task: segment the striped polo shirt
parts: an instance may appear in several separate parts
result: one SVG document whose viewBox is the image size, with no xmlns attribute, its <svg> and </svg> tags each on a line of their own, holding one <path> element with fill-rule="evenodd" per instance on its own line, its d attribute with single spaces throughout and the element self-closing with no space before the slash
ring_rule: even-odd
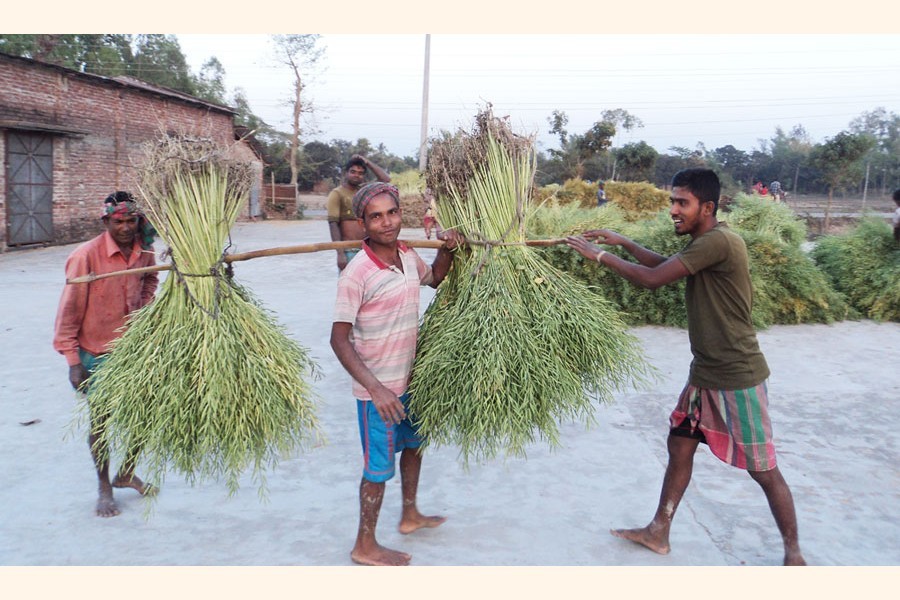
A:
<svg viewBox="0 0 900 600">
<path fill-rule="evenodd" d="M 348 264 L 339 277 L 333 322 L 352 323 L 350 341 L 362 360 L 378 380 L 398 396 L 406 391 L 415 354 L 419 320 L 420 286 L 429 284 L 432 279 L 432 270 L 415 251 L 402 244 L 398 244 L 403 271 L 381 261 L 366 243 L 362 243 L 363 252 L 359 252 Z M 366 389 L 354 379 L 353 390 L 355 397 L 364 400 L 372 399 Z"/>
</svg>

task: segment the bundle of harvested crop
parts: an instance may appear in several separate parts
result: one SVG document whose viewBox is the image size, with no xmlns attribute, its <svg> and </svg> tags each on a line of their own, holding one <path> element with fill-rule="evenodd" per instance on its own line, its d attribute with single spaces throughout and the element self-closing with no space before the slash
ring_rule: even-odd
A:
<svg viewBox="0 0 900 600">
<path fill-rule="evenodd" d="M 108 417 L 103 434 L 112 454 L 122 456 L 131 447 L 140 447 L 149 480 L 162 482 L 169 467 L 183 474 L 190 482 L 224 477 L 231 493 L 237 490 L 239 477 L 250 465 L 261 496 L 265 494 L 265 471 L 283 455 L 319 437 L 312 390 L 305 378 L 314 376 L 318 370 L 305 349 L 289 338 L 270 313 L 229 276 L 224 259 L 230 230 L 248 194 L 251 174 L 247 165 L 228 160 L 226 150 L 204 140 L 165 137 L 149 147 L 138 185 L 143 209 L 169 248 L 173 268 L 156 300 L 133 315 L 125 332 L 114 344 L 107 361 L 90 377 L 90 409 Z"/>
<path fill-rule="evenodd" d="M 846 296 L 850 305 L 864 317 L 880 321 L 900 322 L 900 249 L 894 240 L 891 227 L 884 219 L 873 216 L 866 216 L 853 229 L 844 234 L 824 236 L 818 239 L 812 255 L 817 265 L 824 271 L 835 288 Z"/>
<path fill-rule="evenodd" d="M 438 218 L 444 228 L 457 228 L 470 242 L 468 250 L 457 253 L 451 273 L 439 288 L 423 319 L 412 378 L 410 411 L 429 443 L 458 445 L 464 460 L 489 458 L 503 451 L 510 455 L 524 455 L 527 445 L 540 438 L 558 444 L 559 419 L 593 421 L 594 400 L 610 401 L 613 391 L 643 380 L 649 369 L 642 358 L 638 341 L 629 334 L 613 306 L 582 283 L 543 260 L 535 249 L 525 245 L 526 203 L 531 192 L 534 169 L 533 141 L 514 135 L 505 122 L 486 111 L 478 115 L 474 133 L 461 132 L 453 138 L 434 142 L 427 182 L 436 193 Z"/>
</svg>

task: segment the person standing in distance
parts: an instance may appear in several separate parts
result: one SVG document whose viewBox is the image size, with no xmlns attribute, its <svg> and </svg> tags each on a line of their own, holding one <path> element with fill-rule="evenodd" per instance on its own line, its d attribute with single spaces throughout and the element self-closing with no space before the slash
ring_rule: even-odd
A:
<svg viewBox="0 0 900 600">
<path fill-rule="evenodd" d="M 353 196 L 366 181 L 367 169 L 371 169 L 379 182 L 390 183 L 390 177 L 384 169 L 358 154 L 354 154 L 344 167 L 345 174 L 341 185 L 331 191 L 327 199 L 327 217 L 331 241 L 362 240 L 365 234 L 352 210 L 352 204 Z M 339 272 L 345 268 L 349 260 L 359 251 L 359 247 L 351 249 L 337 250 L 337 265 Z"/>
</svg>

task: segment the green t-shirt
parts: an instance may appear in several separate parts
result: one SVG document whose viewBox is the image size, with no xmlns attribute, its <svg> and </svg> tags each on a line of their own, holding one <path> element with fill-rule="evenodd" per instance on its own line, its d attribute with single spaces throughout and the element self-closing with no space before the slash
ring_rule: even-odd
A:
<svg viewBox="0 0 900 600">
<path fill-rule="evenodd" d="M 326 202 L 327 210 L 327 220 L 330 222 L 336 222 L 348 220 L 357 220 L 352 208 L 352 202 L 355 191 L 341 185 L 330 192 Z"/>
<path fill-rule="evenodd" d="M 687 309 L 689 336 L 693 358 L 690 374 L 690 383 L 700 387 L 728 390 L 743 389 L 758 385 L 770 375 L 764 355 L 760 351 L 751 317 L 752 295 L 747 249 L 743 239 L 720 222 L 715 228 L 693 240 L 677 255 L 691 274 L 687 279 L 685 296 Z"/>
</svg>

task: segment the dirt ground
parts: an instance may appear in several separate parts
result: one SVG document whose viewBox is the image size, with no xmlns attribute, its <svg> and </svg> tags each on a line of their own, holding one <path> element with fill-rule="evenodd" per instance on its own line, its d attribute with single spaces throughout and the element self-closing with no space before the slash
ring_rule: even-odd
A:
<svg viewBox="0 0 900 600">
<path fill-rule="evenodd" d="M 251 289 L 319 363 L 323 377 L 315 382 L 326 445 L 287 456 L 269 476 L 269 500 L 261 503 L 249 475 L 232 498 L 222 482 L 187 483 L 176 472 L 166 479 L 149 518 L 139 497 L 129 491 L 116 492 L 123 514 L 109 520 L 93 516 L 96 482 L 83 430 L 71 427 L 76 403 L 67 382 L 65 361 L 51 347 L 53 324 L 69 245 L 0 254 L 0 343 L 7 349 L 0 376 L 0 566 L 350 566 L 349 553 L 357 523 L 360 449 L 350 379 L 328 346 L 337 273 L 333 252 L 263 258 L 236 265 L 236 278 Z M 442 527 L 408 536 L 398 534 L 399 481 L 389 482 L 379 528 L 382 543 L 411 552 L 416 566 L 774 566 L 781 561 L 781 542 L 762 493 L 747 475 L 720 463 L 703 448 L 697 456 L 694 476 L 672 530 L 672 553 L 664 557 L 608 535 L 609 527 L 644 525 L 655 508 L 666 459 L 666 418 L 686 377 L 690 354 L 685 330 L 642 326 L 633 330 L 661 377 L 647 390 L 621 390 L 611 405 L 598 406 L 594 428 L 566 422 L 559 448 L 535 443 L 525 459 L 500 459 L 463 468 L 453 447 L 430 448 L 425 458 L 419 497 L 423 510 L 450 517 Z M 900 323 L 847 322 L 830 325 L 776 326 L 758 334 L 771 368 L 770 391 L 780 468 L 791 486 L 797 507 L 801 541 L 808 561 L 813 565 L 900 566 L 900 468 L 900 439 L 894 417 L 900 409 Z M 327 240 L 327 228 L 321 220 L 239 223 L 233 230 L 234 252 Z M 434 292 L 426 287 L 421 294 L 423 311 Z M 403 237 L 423 239 L 422 229 L 410 229 Z M 422 250 L 423 259 L 433 260 L 433 251 Z M 592 575 L 604 582 L 606 571 Z"/>
<path fill-rule="evenodd" d="M 189 483 L 174 472 L 164 482 L 151 514 L 131 490 L 116 492 L 123 514 L 109 520 L 93 516 L 96 482 L 83 430 L 72 426 L 75 406 L 64 359 L 51 349 L 52 327 L 70 245 L 0 254 L 0 343 L 7 351 L 0 369 L 0 587 L 8 598 L 95 598 L 116 590 L 132 599 L 187 598 L 282 598 L 303 594 L 326 598 L 389 598 L 408 590 L 425 590 L 434 600 L 491 597 L 511 598 L 686 597 L 705 589 L 726 589 L 733 600 L 752 600 L 758 593 L 823 598 L 894 598 L 900 567 L 900 437 L 893 417 L 900 409 L 900 324 L 863 321 L 823 325 L 775 326 L 758 334 L 772 371 L 770 390 L 779 464 L 794 494 L 804 555 L 816 569 L 775 569 L 781 558 L 780 538 L 759 488 L 745 474 L 720 463 L 701 446 L 693 477 L 672 529 L 672 552 L 664 557 L 609 535 L 608 528 L 639 526 L 649 520 L 657 500 L 666 458 L 666 417 L 685 379 L 690 358 L 685 330 L 645 326 L 633 330 L 661 377 L 648 389 L 617 392 L 613 404 L 597 407 L 595 427 L 565 423 L 559 448 L 534 443 L 525 459 L 499 459 L 463 468 L 453 447 L 430 448 L 425 457 L 418 500 L 425 511 L 450 517 L 442 527 L 405 536 L 396 531 L 400 508 L 399 480 L 389 481 L 377 533 L 382 544 L 412 553 L 414 568 L 397 571 L 353 566 L 348 558 L 357 527 L 360 450 L 350 380 L 327 343 L 337 274 L 333 252 L 265 258 L 238 264 L 236 274 L 320 364 L 323 377 L 315 382 L 326 445 L 285 456 L 269 476 L 269 500 L 261 502 L 249 475 L 232 498 L 222 482 Z M 234 252 L 327 240 L 327 228 L 321 220 L 240 223 L 233 229 Z M 419 228 L 403 231 L 404 238 L 423 239 Z M 422 293 L 422 310 L 434 294 L 426 287 Z"/>
</svg>

